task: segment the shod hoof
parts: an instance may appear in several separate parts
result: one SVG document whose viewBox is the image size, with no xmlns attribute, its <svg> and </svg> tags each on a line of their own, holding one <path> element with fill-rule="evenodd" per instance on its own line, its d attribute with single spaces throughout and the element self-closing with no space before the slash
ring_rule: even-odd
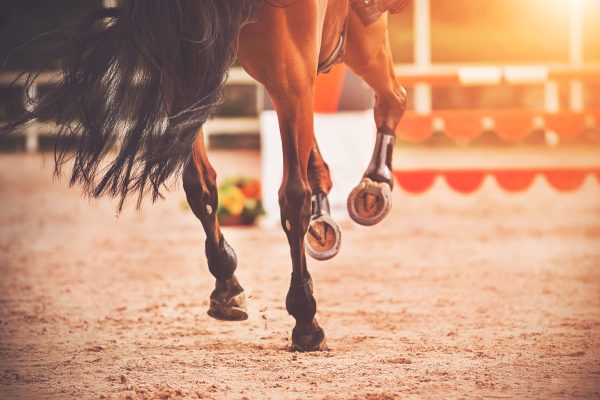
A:
<svg viewBox="0 0 600 400">
<path fill-rule="evenodd" d="M 298 326 L 294 327 L 292 334 L 292 345 L 290 350 L 296 352 L 305 352 L 324 351 L 328 349 L 325 338 L 324 330 L 317 325 L 315 329 L 307 331 L 298 328 Z"/>
<path fill-rule="evenodd" d="M 213 293 L 211 296 L 209 309 L 206 313 L 211 317 L 223 321 L 242 321 L 248 319 L 248 314 L 246 304 L 245 294 L 243 290 L 242 292 L 229 297 L 224 296 Z"/>
<path fill-rule="evenodd" d="M 305 243 L 306 252 L 313 258 L 321 261 L 330 259 L 337 255 L 341 246 L 341 230 L 335 221 L 328 214 L 324 214 L 310 220 L 309 227 L 304 239 Z"/>
<path fill-rule="evenodd" d="M 358 224 L 366 226 L 371 226 L 377 224 L 387 216 L 391 209 L 392 204 L 391 189 L 389 183 L 381 183 L 375 182 L 368 178 L 364 178 L 361 182 L 349 195 L 347 205 L 350 217 Z"/>
</svg>

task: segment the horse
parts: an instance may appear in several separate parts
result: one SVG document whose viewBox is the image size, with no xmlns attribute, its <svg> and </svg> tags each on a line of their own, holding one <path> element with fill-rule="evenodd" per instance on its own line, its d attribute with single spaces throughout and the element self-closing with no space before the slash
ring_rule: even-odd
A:
<svg viewBox="0 0 600 400">
<path fill-rule="evenodd" d="M 292 274 L 285 302 L 287 311 L 296 320 L 292 332 L 292 351 L 314 351 L 326 349 L 325 335 L 316 318 L 317 305 L 304 251 L 318 259 L 329 259 L 339 251 L 340 229 L 330 216 L 327 197 L 332 187 L 329 169 L 315 140 L 313 122 L 316 76 L 338 62 L 344 62 L 374 90 L 377 134 L 371 161 L 361 181 L 348 197 L 348 210 L 353 220 L 363 225 L 374 225 L 386 216 L 391 207 L 392 173 L 392 152 L 396 128 L 406 109 L 406 93 L 395 75 L 389 43 L 387 13 L 366 25 L 352 9 L 354 0 L 124 0 L 119 6 L 94 11 L 81 21 L 62 50 L 63 70 L 59 83 L 37 102 L 31 102 L 25 114 L 3 128 L 3 132 L 14 132 L 35 119 L 54 119 L 58 129 L 55 170 L 59 175 L 66 164 L 71 161 L 70 185 L 82 185 L 84 194 L 94 197 L 105 195 L 119 198 L 119 212 L 129 195 L 136 194 L 139 208 L 143 197 L 159 198 L 166 181 L 173 176 L 181 176 L 188 203 L 206 232 L 205 251 L 209 270 L 216 282 L 210 297 L 209 315 L 219 320 L 240 321 L 248 318 L 244 289 L 236 277 L 237 256 L 222 234 L 216 215 L 218 196 L 215 171 L 209 161 L 202 128 L 220 102 L 228 70 L 236 58 L 249 75 L 265 87 L 272 100 L 278 116 L 283 152 L 283 177 L 278 195 L 281 213 L 281 223 L 290 247 Z M 76 152 L 64 146 L 63 137 L 77 138 Z M 34 73 L 27 77 L 26 88 L 37 79 Z"/>
</svg>

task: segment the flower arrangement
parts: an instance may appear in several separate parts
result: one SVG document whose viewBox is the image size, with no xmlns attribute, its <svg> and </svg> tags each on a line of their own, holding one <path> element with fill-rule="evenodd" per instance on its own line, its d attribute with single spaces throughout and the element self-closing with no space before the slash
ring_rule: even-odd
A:
<svg viewBox="0 0 600 400">
<path fill-rule="evenodd" d="M 259 215 L 264 214 L 261 199 L 261 186 L 259 181 L 253 178 L 239 177 L 235 177 L 224 180 L 219 187 L 219 200 L 217 212 L 217 216 L 221 225 L 250 225 L 254 223 Z"/>
</svg>

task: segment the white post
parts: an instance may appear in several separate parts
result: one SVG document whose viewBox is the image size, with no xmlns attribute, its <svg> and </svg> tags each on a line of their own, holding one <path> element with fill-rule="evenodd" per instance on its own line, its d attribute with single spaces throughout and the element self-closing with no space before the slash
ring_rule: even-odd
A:
<svg viewBox="0 0 600 400">
<path fill-rule="evenodd" d="M 27 153 L 32 153 L 37 151 L 39 146 L 39 141 L 38 136 L 39 132 L 38 125 L 39 121 L 35 120 L 30 123 L 26 131 L 25 146 Z M 29 88 L 29 89 L 24 95 L 25 107 L 27 111 L 31 111 L 31 105 L 27 103 L 29 100 L 35 103 L 37 100 L 37 84 L 34 80 Z"/>
<path fill-rule="evenodd" d="M 429 69 L 431 65 L 431 31 L 430 26 L 431 22 L 430 11 L 430 0 L 415 0 L 414 5 L 414 35 L 415 39 L 414 48 L 414 52 L 415 66 L 421 71 Z M 429 84 L 419 83 L 415 85 L 415 110 L 417 114 L 430 114 L 432 109 L 431 87 Z"/>
<path fill-rule="evenodd" d="M 265 95 L 266 95 L 264 86 L 260 85 L 262 84 L 255 83 L 254 86 L 255 86 L 256 100 L 256 109 L 257 115 L 260 115 L 264 110 Z"/>
<path fill-rule="evenodd" d="M 555 81 L 546 81 L 544 88 L 544 111 L 551 114 L 558 113 L 560 109 L 560 96 L 559 83 Z M 554 147 L 559 144 L 560 138 L 557 133 L 549 129 L 546 124 L 546 120 L 542 117 L 534 117 L 533 124 L 534 129 L 543 129 L 545 141 L 548 146 Z"/>
<path fill-rule="evenodd" d="M 545 83 L 544 90 L 544 110 L 548 113 L 557 113 L 560 108 L 560 98 L 559 83 L 555 81 L 550 80 Z"/>
<path fill-rule="evenodd" d="M 584 41 L 583 32 L 583 0 L 569 0 L 570 9 L 569 30 L 569 61 L 572 68 L 581 68 L 583 65 L 583 45 Z M 583 84 L 581 80 L 575 79 L 570 82 L 570 110 L 579 112 L 583 110 L 584 106 L 584 95 Z"/>
</svg>

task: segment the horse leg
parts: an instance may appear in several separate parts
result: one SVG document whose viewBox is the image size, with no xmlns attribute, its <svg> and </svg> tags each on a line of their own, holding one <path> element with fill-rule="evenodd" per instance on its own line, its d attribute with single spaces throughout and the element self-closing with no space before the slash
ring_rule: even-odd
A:
<svg viewBox="0 0 600 400">
<path fill-rule="evenodd" d="M 308 177 L 312 193 L 311 210 L 311 214 L 309 226 L 305 238 L 306 252 L 315 259 L 320 260 L 327 260 L 338 254 L 341 244 L 341 231 L 339 227 L 331 217 L 330 212 L 330 205 L 327 197 L 331 189 L 332 185 L 328 166 L 323 159 L 317 144 L 316 140 L 311 150 L 308 165 Z"/>
<path fill-rule="evenodd" d="M 360 224 L 370 226 L 378 223 L 388 214 L 391 208 L 391 191 L 393 187 L 392 160 L 393 147 L 395 140 L 395 130 L 404 113 L 406 106 L 406 92 L 395 77 L 393 61 L 389 44 L 387 25 L 387 14 L 375 23 L 367 27 L 363 25 L 355 13 L 351 13 L 349 22 L 347 50 L 344 61 L 353 71 L 363 78 L 365 82 L 371 86 L 376 93 L 375 120 L 377 128 L 377 137 L 371 161 L 360 184 L 350 193 L 348 200 L 348 210 L 353 220 Z"/>
<path fill-rule="evenodd" d="M 303 90 L 304 94 L 293 100 L 274 97 L 274 101 L 278 104 L 278 111 L 284 155 L 284 174 L 279 193 L 282 225 L 289 243 L 293 269 L 290 286 L 286 299 L 286 310 L 297 320 L 292 332 L 292 350 L 301 351 L 312 351 L 325 349 L 325 337 L 315 318 L 316 310 L 316 301 L 313 295 L 312 279 L 308 271 L 305 254 L 304 239 L 310 222 L 311 208 L 311 189 L 308 177 L 308 162 L 314 139 L 312 129 L 312 88 L 308 87 Z M 295 114 L 300 114 L 297 119 L 291 116 Z"/>
<path fill-rule="evenodd" d="M 216 279 L 215 289 L 210 296 L 210 306 L 207 314 L 219 320 L 234 321 L 246 320 L 248 316 L 246 308 L 244 291 L 234 273 L 237 266 L 236 254 L 222 235 L 216 215 L 218 203 L 218 192 L 216 182 L 216 174 L 208 159 L 204 143 L 203 133 L 201 130 L 193 145 L 192 156 L 185 168 L 183 175 L 183 184 L 188 202 L 193 212 L 202 224 L 206 234 L 205 251 L 209 269 L 211 273 Z"/>
<path fill-rule="evenodd" d="M 292 263 L 292 271 L 290 287 L 286 297 L 286 310 L 296 321 L 292 334 L 292 351 L 312 351 L 325 349 L 325 335 L 315 319 L 316 307 L 311 276 L 308 272 L 305 253 L 304 238 L 309 225 L 311 213 L 311 188 L 308 176 L 308 163 L 314 143 L 314 92 L 319 50 L 319 15 L 324 14 L 326 3 L 312 0 L 291 2 L 289 6 L 281 8 L 264 3 L 256 23 L 246 26 L 240 38 L 239 59 L 248 73 L 264 85 L 270 95 L 278 115 L 283 155 L 283 177 L 279 192 L 279 201 L 282 225 L 288 240 Z"/>
<path fill-rule="evenodd" d="M 288 90 L 271 92 L 278 113 L 283 149 L 284 163 L 283 178 L 279 193 L 279 201 L 281 213 L 281 222 L 289 243 L 292 262 L 292 273 L 290 286 L 286 299 L 286 310 L 297 320 L 292 332 L 292 351 L 312 351 L 325 349 L 325 337 L 315 318 L 316 310 L 316 301 L 313 295 L 312 279 L 308 271 L 305 254 L 304 239 L 309 226 L 311 211 L 311 189 L 308 177 L 308 162 L 314 141 L 313 130 L 313 98 L 314 88 L 313 84 L 299 85 L 303 88 L 295 88 L 291 93 L 297 92 L 297 96 L 283 95 Z"/>
</svg>

